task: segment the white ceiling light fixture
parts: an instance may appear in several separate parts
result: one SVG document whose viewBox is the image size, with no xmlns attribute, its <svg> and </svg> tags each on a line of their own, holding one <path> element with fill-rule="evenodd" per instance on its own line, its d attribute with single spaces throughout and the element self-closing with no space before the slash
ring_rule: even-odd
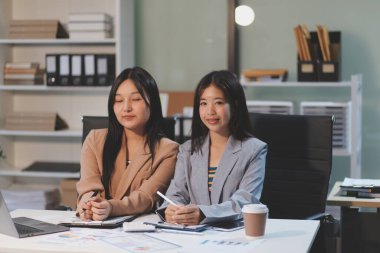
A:
<svg viewBox="0 0 380 253">
<path fill-rule="evenodd" d="M 247 26 L 253 23 L 253 22 L 255 18 L 255 14 L 252 8 L 246 5 L 241 5 L 235 8 L 235 21 L 238 25 L 243 26 Z"/>
</svg>

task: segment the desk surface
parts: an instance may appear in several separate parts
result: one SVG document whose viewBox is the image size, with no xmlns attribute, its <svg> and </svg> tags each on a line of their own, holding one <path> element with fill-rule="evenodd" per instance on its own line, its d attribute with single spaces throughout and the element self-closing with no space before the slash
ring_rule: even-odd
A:
<svg viewBox="0 0 380 253">
<path fill-rule="evenodd" d="M 371 207 L 380 208 L 380 198 L 375 198 L 371 199 L 365 198 L 360 198 L 344 196 L 340 196 L 339 193 L 342 182 L 338 181 L 334 185 L 327 199 L 327 205 L 344 206 L 351 207 L 349 206 L 356 207 Z"/>
<path fill-rule="evenodd" d="M 169 242 L 182 246 L 177 248 L 158 252 L 201 252 L 214 252 L 216 251 L 223 252 L 228 249 L 230 253 L 233 248 L 229 248 L 225 246 L 217 248 L 207 247 L 202 248 L 201 242 L 207 240 L 236 240 L 251 243 L 248 245 L 254 245 L 254 252 L 266 252 L 264 253 L 280 252 L 305 253 L 309 251 L 310 246 L 314 239 L 319 226 L 319 221 L 303 220 L 293 220 L 269 219 L 267 223 L 265 239 L 259 240 L 259 243 L 245 239 L 244 233 L 244 229 L 232 232 L 228 232 L 206 231 L 204 235 L 192 235 L 174 234 L 161 232 L 148 234 L 151 236 Z M 118 247 L 102 240 L 97 240 L 94 235 L 89 239 L 84 237 L 76 239 L 67 235 L 67 232 L 19 239 L 0 234 L 0 252 L 92 252 L 106 252 L 112 250 L 113 253 L 120 252 L 127 252 Z M 34 210 L 24 210 L 20 209 L 12 212 L 12 217 L 16 217 L 25 216 L 53 223 L 57 223 L 66 217 L 71 217 L 74 212 L 58 211 Z M 91 230 L 91 234 L 105 235 L 103 234 L 112 233 L 108 230 L 94 229 L 85 229 L 72 230 L 70 232 L 82 232 Z M 118 233 L 119 237 L 125 241 L 127 237 L 133 235 L 124 232 L 119 229 L 114 229 L 112 234 Z M 156 215 L 149 215 L 138 219 L 153 221 L 158 219 Z M 242 248 L 236 248 L 235 252 L 252 252 L 252 247 Z M 150 252 L 148 251 L 139 251 L 142 252 Z"/>
</svg>

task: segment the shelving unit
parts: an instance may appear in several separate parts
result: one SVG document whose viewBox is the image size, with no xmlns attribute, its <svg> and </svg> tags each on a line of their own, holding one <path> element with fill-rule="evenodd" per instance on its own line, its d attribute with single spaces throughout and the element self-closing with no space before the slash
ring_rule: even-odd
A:
<svg viewBox="0 0 380 253">
<path fill-rule="evenodd" d="M 267 88 L 271 87 L 281 89 L 307 88 L 326 89 L 336 88 L 341 89 L 348 89 L 350 94 L 348 99 L 351 103 L 351 112 L 349 125 L 350 131 L 350 143 L 347 149 L 333 149 L 333 156 L 350 156 L 350 177 L 357 178 L 361 178 L 361 152 L 362 148 L 361 139 L 361 125 L 362 103 L 362 76 L 360 75 L 353 75 L 350 81 L 334 82 L 247 82 L 242 79 L 241 82 L 246 89 L 252 87 L 256 89 Z"/>
<path fill-rule="evenodd" d="M 49 53 L 98 53 L 112 53 L 116 55 L 116 74 L 126 67 L 131 67 L 135 65 L 134 46 L 134 0 L 2 0 L 0 4 L 0 67 L 9 61 L 38 62 L 41 67 L 45 68 L 45 55 Z M 20 170 L 37 160 L 54 161 L 79 162 L 80 156 L 82 129 L 81 116 L 86 115 L 107 115 L 107 103 L 110 87 L 97 87 L 73 86 L 49 87 L 45 85 L 13 85 L 3 83 L 3 71 L 0 71 L 0 145 L 4 149 L 9 166 L 0 168 L 0 184 L 6 178 L 40 178 L 46 181 L 62 178 L 79 178 L 79 173 L 45 173 L 21 172 Z M 113 18 L 113 38 L 96 40 L 76 39 L 7 39 L 8 26 L 11 19 L 59 19 L 63 26 L 67 25 L 68 17 L 70 12 L 98 12 L 110 14 Z M 56 112 L 69 124 L 69 129 L 58 131 L 20 131 L 4 129 L 5 115 L 12 111 L 51 111 Z"/>
</svg>

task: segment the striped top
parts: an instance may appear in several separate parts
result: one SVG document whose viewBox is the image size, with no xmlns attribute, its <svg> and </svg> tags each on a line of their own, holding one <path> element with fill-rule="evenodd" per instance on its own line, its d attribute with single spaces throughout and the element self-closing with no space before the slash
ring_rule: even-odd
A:
<svg viewBox="0 0 380 253">
<path fill-rule="evenodd" d="M 213 180 L 214 179 L 217 167 L 209 167 L 208 170 L 208 187 L 209 191 L 211 191 Z"/>
</svg>

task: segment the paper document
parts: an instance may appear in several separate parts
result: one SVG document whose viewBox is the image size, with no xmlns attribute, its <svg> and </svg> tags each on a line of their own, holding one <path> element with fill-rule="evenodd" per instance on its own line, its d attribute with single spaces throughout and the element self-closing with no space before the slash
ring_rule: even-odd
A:
<svg viewBox="0 0 380 253">
<path fill-rule="evenodd" d="M 216 252 L 220 253 L 224 252 L 228 253 L 233 252 L 255 252 L 254 248 L 255 248 L 266 239 L 260 239 L 249 241 L 245 239 L 241 238 L 221 239 L 212 239 L 208 239 L 200 240 L 198 244 L 195 243 L 191 246 L 184 248 L 183 252 Z"/>
<path fill-rule="evenodd" d="M 129 234 L 128 236 L 122 235 L 124 236 L 119 236 L 103 238 L 101 240 L 112 245 L 129 252 L 140 252 L 138 253 L 147 252 L 153 252 L 172 249 L 179 248 L 180 246 L 160 239 L 156 238 L 143 234 Z"/>
<path fill-rule="evenodd" d="M 380 187 L 380 180 L 370 179 L 359 179 L 349 178 L 345 178 L 342 184 L 340 185 L 343 187 Z"/>
<path fill-rule="evenodd" d="M 140 221 L 135 221 L 131 222 L 124 222 L 123 225 L 123 231 L 128 232 L 155 232 L 156 230 L 155 226 L 151 225 L 144 224 L 144 222 Z"/>
</svg>

